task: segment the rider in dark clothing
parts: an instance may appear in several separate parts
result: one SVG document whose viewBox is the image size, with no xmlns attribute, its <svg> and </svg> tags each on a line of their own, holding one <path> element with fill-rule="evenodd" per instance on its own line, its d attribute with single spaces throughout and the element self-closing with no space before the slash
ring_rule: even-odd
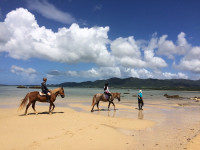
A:
<svg viewBox="0 0 200 150">
<path fill-rule="evenodd" d="M 43 82 L 41 83 L 41 87 L 42 93 L 46 94 L 47 102 L 50 102 L 50 99 L 51 95 L 49 90 L 46 85 L 47 78 L 43 78 Z"/>
</svg>

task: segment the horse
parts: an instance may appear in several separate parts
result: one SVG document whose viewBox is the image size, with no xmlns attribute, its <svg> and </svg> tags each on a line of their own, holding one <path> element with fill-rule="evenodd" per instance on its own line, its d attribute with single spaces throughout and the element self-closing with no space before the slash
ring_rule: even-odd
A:
<svg viewBox="0 0 200 150">
<path fill-rule="evenodd" d="M 94 107 L 96 104 L 99 111 L 99 103 L 100 101 L 107 102 L 108 100 L 109 102 L 108 108 L 108 111 L 111 103 L 112 103 L 114 107 L 114 110 L 116 110 L 115 107 L 115 103 L 114 105 L 113 101 L 115 98 L 119 100 L 117 101 L 120 101 L 120 93 L 111 93 L 112 97 L 111 95 L 111 99 L 110 102 L 109 99 L 110 98 L 106 98 L 105 95 L 106 94 L 98 93 L 93 96 L 92 105 L 91 104 L 92 107 L 91 112 L 93 112 Z"/>
<path fill-rule="evenodd" d="M 20 105 L 18 109 L 19 110 L 23 109 L 25 106 L 26 105 L 25 115 L 27 115 L 27 111 L 30 105 L 32 104 L 32 107 L 36 115 L 37 114 L 38 114 L 35 109 L 35 105 L 36 101 L 43 102 L 47 102 L 46 95 L 45 96 L 41 96 L 38 91 L 32 91 L 34 92 L 27 93 L 25 97 L 21 101 Z M 50 104 L 49 109 L 49 114 L 51 114 L 55 107 L 54 102 L 55 101 L 57 96 L 60 95 L 63 99 L 65 96 L 65 95 L 63 87 L 59 88 L 57 88 L 53 90 L 51 90 L 51 97 L 49 101 Z M 29 102 L 27 101 L 29 100 Z M 53 109 L 52 107 L 53 105 Z M 27 103 L 28 102 L 28 105 Z"/>
</svg>

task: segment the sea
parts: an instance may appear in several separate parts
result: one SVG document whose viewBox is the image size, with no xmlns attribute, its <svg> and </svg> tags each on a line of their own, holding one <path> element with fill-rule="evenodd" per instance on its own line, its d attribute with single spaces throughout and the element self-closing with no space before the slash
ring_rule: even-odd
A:
<svg viewBox="0 0 200 150">
<path fill-rule="evenodd" d="M 163 90 L 151 90 L 146 89 L 142 90 L 144 102 L 147 103 L 153 103 L 162 102 L 171 103 L 179 101 L 188 101 L 193 97 L 200 97 L 200 92 L 198 91 L 185 91 Z M 91 106 L 93 96 L 97 93 L 103 93 L 103 88 L 78 88 L 64 87 L 65 94 L 65 98 L 60 98 L 62 97 L 58 96 L 55 102 L 56 105 L 59 106 L 67 107 L 69 103 L 79 103 L 90 104 Z M 25 96 L 28 93 L 34 91 L 40 91 L 40 89 L 22 88 L 17 88 L 17 86 L 0 86 L 0 108 L 18 107 L 21 101 Z M 120 103 L 122 104 L 129 105 L 133 105 L 137 104 L 137 97 L 138 91 L 141 89 L 126 89 L 110 88 L 111 93 L 112 92 L 116 92 L 121 93 L 121 99 Z M 178 96 L 182 98 L 176 99 L 169 99 L 164 96 L 164 94 L 173 95 L 180 95 Z M 58 87 L 49 87 L 50 90 Z"/>
</svg>

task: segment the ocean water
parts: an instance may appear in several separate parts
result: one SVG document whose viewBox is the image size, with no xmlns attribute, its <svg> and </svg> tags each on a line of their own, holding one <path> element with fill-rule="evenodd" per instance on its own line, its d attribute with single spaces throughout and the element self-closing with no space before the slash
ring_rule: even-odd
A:
<svg viewBox="0 0 200 150">
<path fill-rule="evenodd" d="M 200 92 L 196 91 L 183 91 L 153 90 L 143 90 L 143 98 L 146 104 L 147 103 L 152 103 L 161 101 L 164 102 L 168 102 L 181 101 L 188 100 L 188 98 L 195 97 L 195 96 L 200 97 Z M 56 105 L 65 106 L 65 104 L 70 103 L 91 103 L 92 101 L 93 95 L 97 93 L 103 93 L 103 88 L 72 88 L 66 87 L 64 88 L 65 94 L 65 98 L 57 97 L 56 101 L 55 102 Z M 40 91 L 40 89 L 18 88 L 15 86 L 0 86 L 0 107 L 14 107 L 19 105 L 22 98 L 23 99 L 27 93 L 34 91 Z M 121 93 L 121 99 L 120 103 L 129 105 L 130 104 L 136 104 L 137 102 L 137 98 L 138 90 L 136 89 L 120 89 L 110 88 L 111 93 L 112 92 L 117 92 Z M 178 95 L 184 98 L 175 100 L 176 99 L 168 99 L 164 97 L 164 94 L 173 95 Z M 55 87 L 51 87 L 48 89 L 53 89 L 57 87 Z"/>
</svg>

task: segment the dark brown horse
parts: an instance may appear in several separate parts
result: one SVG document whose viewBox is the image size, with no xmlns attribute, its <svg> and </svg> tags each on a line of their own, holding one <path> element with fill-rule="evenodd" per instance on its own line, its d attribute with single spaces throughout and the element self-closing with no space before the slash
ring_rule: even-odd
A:
<svg viewBox="0 0 200 150">
<path fill-rule="evenodd" d="M 115 103 L 114 105 L 113 101 L 116 97 L 117 98 L 119 102 L 120 100 L 120 93 L 110 93 L 112 94 L 110 102 L 108 99 L 109 98 L 106 98 L 104 94 L 100 93 L 97 94 L 96 93 L 93 97 L 92 106 L 91 112 L 93 112 L 94 107 L 96 104 L 99 111 L 99 102 L 101 101 L 105 102 L 109 102 L 109 103 L 108 107 L 108 111 L 111 103 L 112 103 L 114 107 L 114 111 L 115 109 Z"/>
<path fill-rule="evenodd" d="M 41 96 L 38 91 L 33 91 L 35 92 L 31 92 L 26 95 L 24 99 L 22 99 L 21 103 L 18 110 L 20 110 L 24 108 L 26 104 L 25 116 L 26 114 L 27 116 L 27 111 L 30 105 L 32 104 L 32 107 L 36 115 L 37 114 L 38 114 L 35 109 L 35 105 L 36 101 L 43 102 L 47 102 L 46 97 L 47 96 Z M 62 88 L 57 88 L 51 91 L 51 93 L 50 103 L 49 110 L 49 114 L 51 114 L 55 107 L 54 102 L 55 101 L 57 96 L 60 95 L 63 99 L 65 96 L 64 89 Z M 29 100 L 29 102 L 27 101 Z M 53 105 L 53 109 L 52 107 Z M 27 103 L 28 102 L 28 105 Z"/>
</svg>

